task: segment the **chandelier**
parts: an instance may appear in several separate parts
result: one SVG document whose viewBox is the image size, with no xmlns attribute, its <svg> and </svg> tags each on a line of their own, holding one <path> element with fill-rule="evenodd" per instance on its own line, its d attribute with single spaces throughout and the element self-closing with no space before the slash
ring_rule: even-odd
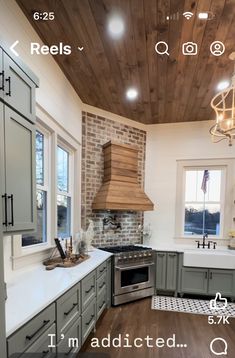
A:
<svg viewBox="0 0 235 358">
<path fill-rule="evenodd" d="M 211 102 L 211 106 L 216 114 L 216 122 L 210 129 L 210 133 L 212 137 L 212 142 L 217 143 L 227 138 L 229 142 L 229 146 L 232 146 L 233 141 L 235 138 L 235 66 L 234 68 L 234 72 L 232 77 L 231 84 L 228 88 L 220 92 L 213 98 Z M 235 61 L 235 51 L 229 57 L 230 60 Z"/>
</svg>

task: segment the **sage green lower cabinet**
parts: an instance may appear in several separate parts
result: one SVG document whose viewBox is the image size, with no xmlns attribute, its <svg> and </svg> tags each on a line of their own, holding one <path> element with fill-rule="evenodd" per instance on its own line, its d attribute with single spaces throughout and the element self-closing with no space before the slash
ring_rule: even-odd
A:
<svg viewBox="0 0 235 358">
<path fill-rule="evenodd" d="M 197 268 L 183 267 L 182 270 L 182 277 L 181 292 L 188 293 L 202 294 L 206 294 L 207 292 L 208 274 L 208 270 L 206 269 Z"/>
<path fill-rule="evenodd" d="M 56 301 L 57 326 L 57 339 L 60 340 L 60 338 L 61 334 L 65 334 L 63 333 L 68 330 L 68 329 L 75 321 L 79 319 L 81 311 L 80 302 L 80 283 L 79 283 L 73 287 L 63 295 Z"/>
<path fill-rule="evenodd" d="M 68 357 L 73 353 L 77 353 L 80 349 L 82 344 L 81 339 L 81 318 L 79 317 L 69 328 L 61 337 L 60 335 L 60 341 L 58 345 L 57 346 L 57 353 L 64 353 L 64 356 L 68 356 Z"/>
<path fill-rule="evenodd" d="M 171 291 L 175 293 L 176 296 L 177 286 L 177 282 L 178 260 L 178 254 L 174 252 L 157 252 L 156 255 L 156 291 Z"/>
<path fill-rule="evenodd" d="M 35 343 L 31 345 L 27 351 L 24 353 L 27 353 L 25 358 L 29 357 L 28 353 L 37 353 L 39 357 L 40 356 L 44 358 L 49 358 L 56 353 L 56 347 L 49 347 L 51 344 L 51 340 L 50 335 L 55 335 L 56 333 L 56 325 L 54 324 L 40 336 Z M 20 357 L 24 358 L 24 355 Z"/>
<path fill-rule="evenodd" d="M 189 267 L 183 266 L 183 254 L 180 254 L 179 257 L 179 279 L 178 277 L 179 285 L 178 292 L 182 297 L 184 293 L 200 295 L 214 296 L 219 291 L 222 295 L 222 296 L 230 298 L 234 301 L 235 295 L 235 270 L 211 268 Z"/>
<path fill-rule="evenodd" d="M 55 322 L 55 304 L 53 303 L 27 323 L 16 332 L 10 336 L 7 340 L 7 344 L 8 354 L 9 358 L 13 353 L 23 353 L 29 349 L 31 345 L 41 338 L 42 334 Z"/>
<path fill-rule="evenodd" d="M 96 298 L 94 298 L 82 314 L 82 344 L 83 344 L 91 332 L 94 327 L 95 329 L 96 317 Z"/>
<path fill-rule="evenodd" d="M 208 288 L 208 294 L 214 295 L 215 293 L 220 292 L 222 295 L 230 297 L 235 297 L 235 272 L 232 270 L 209 269 L 208 283 L 209 281 Z"/>
<path fill-rule="evenodd" d="M 57 352 L 69 357 L 73 353 L 78 353 L 82 345 L 95 327 L 97 321 L 103 312 L 107 308 L 108 296 L 111 301 L 111 292 L 107 296 L 107 288 L 111 291 L 111 260 L 107 260 L 91 272 L 75 285 L 58 298 L 50 305 L 9 337 L 7 339 L 7 343 L 8 357 L 19 352 L 19 355 L 14 355 L 14 358 L 24 358 L 24 353 L 40 353 L 42 358 L 50 358 L 51 354 Z M 48 347 L 52 341 L 54 347 Z M 49 337 L 48 334 L 53 335 L 53 338 Z M 26 354 L 25 358 L 29 357 Z"/>
</svg>

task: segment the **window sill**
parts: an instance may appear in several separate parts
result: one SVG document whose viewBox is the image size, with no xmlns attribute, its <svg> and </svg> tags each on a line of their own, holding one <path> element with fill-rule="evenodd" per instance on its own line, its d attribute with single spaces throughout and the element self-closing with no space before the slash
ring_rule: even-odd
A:
<svg viewBox="0 0 235 358">
<path fill-rule="evenodd" d="M 41 250 L 34 251 L 34 252 L 31 251 L 17 256 L 13 256 L 11 257 L 12 263 L 12 269 L 15 270 L 19 269 L 24 268 L 28 266 L 41 263 L 50 256 L 51 252 L 54 247 L 50 246 L 46 246 L 48 247 L 41 248 Z"/>
</svg>

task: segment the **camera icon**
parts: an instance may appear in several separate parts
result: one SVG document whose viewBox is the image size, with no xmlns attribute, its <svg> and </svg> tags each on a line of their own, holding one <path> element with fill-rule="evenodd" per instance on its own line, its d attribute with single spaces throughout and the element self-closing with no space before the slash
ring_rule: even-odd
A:
<svg viewBox="0 0 235 358">
<path fill-rule="evenodd" d="M 187 43 L 183 43 L 182 47 L 182 51 L 183 55 L 191 56 L 193 55 L 197 55 L 198 51 L 198 47 L 196 43 L 192 42 L 185 42 Z"/>
</svg>

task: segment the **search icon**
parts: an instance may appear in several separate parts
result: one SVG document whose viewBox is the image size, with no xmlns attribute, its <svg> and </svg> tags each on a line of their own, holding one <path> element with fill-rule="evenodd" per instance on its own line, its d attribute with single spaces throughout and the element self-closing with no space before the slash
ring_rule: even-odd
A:
<svg viewBox="0 0 235 358">
<path fill-rule="evenodd" d="M 169 56 L 168 48 L 168 44 L 167 43 L 163 41 L 158 41 L 160 42 L 157 42 L 155 46 L 155 50 L 158 54 L 162 55 L 167 54 Z"/>
</svg>

